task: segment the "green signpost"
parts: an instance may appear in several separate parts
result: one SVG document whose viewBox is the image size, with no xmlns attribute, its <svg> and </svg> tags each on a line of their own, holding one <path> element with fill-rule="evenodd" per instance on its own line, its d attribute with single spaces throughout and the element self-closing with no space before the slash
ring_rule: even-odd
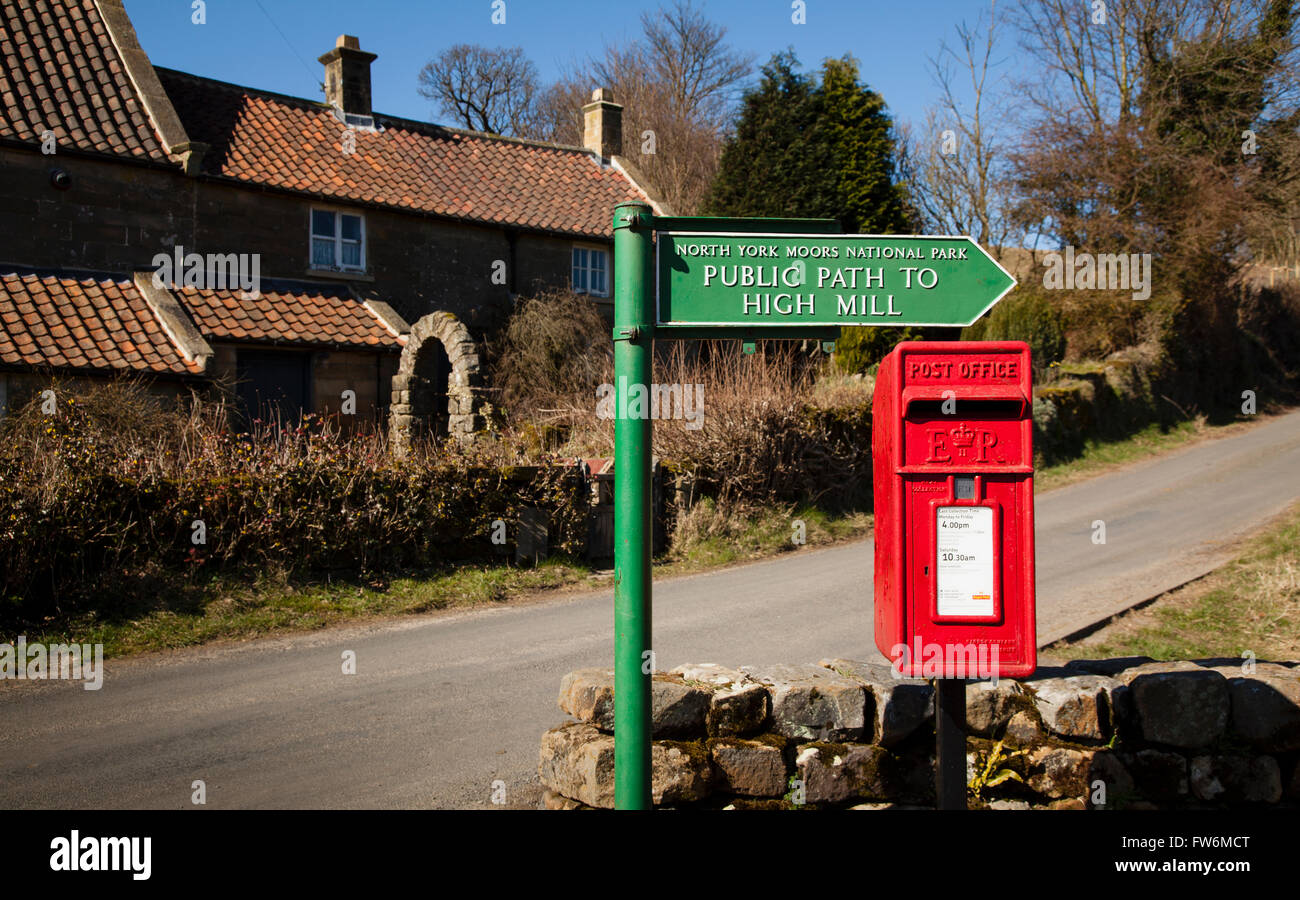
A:
<svg viewBox="0 0 1300 900">
<path fill-rule="evenodd" d="M 614 353 L 617 417 L 615 421 L 615 806 L 620 809 L 651 809 L 651 675 L 655 667 L 651 641 L 651 492 L 652 424 L 644 404 L 630 403 L 624 393 L 634 389 L 643 396 L 652 382 L 653 345 L 656 338 L 732 338 L 751 344 L 759 337 L 834 340 L 841 325 L 969 325 L 1015 286 L 1015 280 L 968 237 L 839 235 L 831 220 L 729 219 L 655 216 L 644 202 L 618 205 L 614 217 Z"/>
<path fill-rule="evenodd" d="M 661 337 L 679 336 L 679 330 L 696 331 L 712 327 L 764 335 L 768 330 L 794 327 L 863 325 L 888 326 L 928 325 L 965 326 L 975 321 L 1015 285 L 1014 279 L 975 242 L 966 237 L 778 234 L 660 231 L 656 242 L 657 270 L 656 330 Z"/>
</svg>

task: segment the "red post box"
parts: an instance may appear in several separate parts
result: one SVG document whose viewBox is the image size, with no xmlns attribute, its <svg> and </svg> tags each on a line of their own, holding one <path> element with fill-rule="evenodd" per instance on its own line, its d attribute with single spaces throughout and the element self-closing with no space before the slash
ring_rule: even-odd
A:
<svg viewBox="0 0 1300 900">
<path fill-rule="evenodd" d="M 902 342 L 881 362 L 873 398 L 873 444 L 875 531 L 875 643 L 902 675 L 953 678 L 1023 677 L 1036 669 L 1031 356 L 1024 342 Z"/>
</svg>

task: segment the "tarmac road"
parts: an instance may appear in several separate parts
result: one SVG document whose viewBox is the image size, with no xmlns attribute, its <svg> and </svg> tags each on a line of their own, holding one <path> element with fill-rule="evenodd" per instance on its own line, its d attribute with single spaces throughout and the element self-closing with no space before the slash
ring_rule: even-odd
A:
<svg viewBox="0 0 1300 900">
<path fill-rule="evenodd" d="M 364 808 L 491 807 L 494 780 L 504 782 L 508 807 L 533 806 L 541 792 L 535 775 L 540 734 L 565 718 L 555 704 L 561 676 L 575 667 L 612 665 L 612 591 L 589 591 L 486 609 L 421 617 L 108 663 L 103 690 L 90 692 L 73 682 L 0 682 L 0 808 L 191 808 L 192 782 L 205 781 L 208 808 Z M 1038 638 L 1043 645 L 1206 572 L 1231 556 L 1233 543 L 1300 496 L 1300 411 L 1037 497 Z M 660 669 L 691 661 L 742 664 L 815 661 L 828 656 L 876 658 L 872 637 L 872 544 L 868 541 L 788 554 L 780 558 L 655 584 L 654 639 Z M 357 675 L 342 675 L 343 651 L 356 651 Z M 1106 522 L 1107 543 L 1093 544 L 1094 521 Z"/>
</svg>

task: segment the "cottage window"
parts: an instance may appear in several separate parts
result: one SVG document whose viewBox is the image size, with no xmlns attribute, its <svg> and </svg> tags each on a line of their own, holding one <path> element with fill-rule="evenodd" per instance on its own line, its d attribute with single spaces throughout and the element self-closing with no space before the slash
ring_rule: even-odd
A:
<svg viewBox="0 0 1300 900">
<path fill-rule="evenodd" d="M 349 271 L 365 271 L 365 235 L 364 220 L 362 216 L 314 208 L 311 212 L 311 266 L 315 268 Z"/>
<path fill-rule="evenodd" d="M 608 254 L 606 250 L 587 247 L 574 247 L 572 253 L 572 285 L 574 292 L 603 297 L 608 296 Z"/>
</svg>

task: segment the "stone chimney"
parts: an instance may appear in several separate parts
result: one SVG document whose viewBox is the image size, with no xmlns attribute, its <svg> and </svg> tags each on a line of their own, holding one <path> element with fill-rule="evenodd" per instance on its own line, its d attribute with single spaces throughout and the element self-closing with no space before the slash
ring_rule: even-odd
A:
<svg viewBox="0 0 1300 900">
<path fill-rule="evenodd" d="M 583 107 L 584 119 L 584 147 L 597 153 L 604 159 L 622 155 L 622 117 L 623 107 L 613 102 L 612 92 L 606 88 L 597 88 L 592 95 L 592 102 Z"/>
<path fill-rule="evenodd" d="M 360 50 L 358 37 L 341 34 L 337 39 L 335 48 L 320 57 L 319 61 L 325 66 L 325 90 L 327 102 L 347 114 L 367 116 L 372 115 L 370 65 L 378 55 Z"/>
</svg>

